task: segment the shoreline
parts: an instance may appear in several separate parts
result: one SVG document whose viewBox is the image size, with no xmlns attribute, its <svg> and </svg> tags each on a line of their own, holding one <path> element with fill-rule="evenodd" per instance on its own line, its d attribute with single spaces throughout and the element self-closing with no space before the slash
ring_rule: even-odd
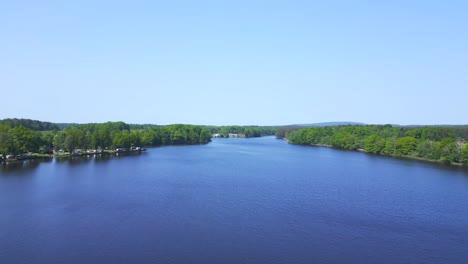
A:
<svg viewBox="0 0 468 264">
<path fill-rule="evenodd" d="M 338 148 L 331 145 L 321 144 L 298 144 L 292 143 L 288 140 L 284 138 L 283 140 L 284 140 L 289 144 L 301 146 L 320 147 L 325 147 L 340 150 L 358 152 L 360 152 L 372 155 L 388 157 L 396 158 L 400 159 L 413 160 L 427 162 L 435 164 L 460 167 L 464 168 L 464 167 L 468 168 L 468 164 L 460 163 L 451 163 L 453 162 L 448 163 L 443 161 L 437 160 L 427 159 L 418 157 L 406 156 L 408 155 L 401 156 L 385 154 L 381 154 L 373 153 L 368 152 L 363 149 L 350 150 Z"/>
<path fill-rule="evenodd" d="M 0 163 L 15 162 L 19 162 L 29 160 L 38 160 L 55 159 L 53 158 L 62 159 L 71 158 L 75 157 L 96 156 L 103 156 L 118 155 L 122 154 L 123 155 L 140 154 L 147 151 L 147 148 L 155 148 L 171 146 L 188 146 L 201 145 L 205 145 L 211 142 L 211 140 L 205 143 L 195 144 L 177 144 L 165 145 L 142 147 L 137 150 L 118 150 L 119 148 L 115 150 L 103 150 L 100 152 L 86 152 L 90 150 L 84 152 L 71 154 L 68 152 L 49 154 L 33 153 L 20 158 L 6 159 L 0 159 Z"/>
<path fill-rule="evenodd" d="M 34 153 L 30 155 L 25 156 L 25 157 L 10 159 L 4 159 L 0 160 L 0 163 L 7 162 L 18 162 L 30 160 L 40 160 L 53 159 L 55 158 L 60 159 L 77 157 L 94 156 L 104 156 L 124 154 L 135 154 L 139 153 L 144 152 L 147 150 L 145 149 L 141 150 L 120 151 L 112 150 L 105 150 L 99 153 L 96 153 L 88 152 L 71 154 L 67 152 L 62 153 L 58 154 L 46 154 Z"/>
</svg>

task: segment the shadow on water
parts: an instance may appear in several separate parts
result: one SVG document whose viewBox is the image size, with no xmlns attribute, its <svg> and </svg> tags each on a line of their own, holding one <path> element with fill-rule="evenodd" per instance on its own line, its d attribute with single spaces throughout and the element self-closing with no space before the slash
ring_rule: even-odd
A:
<svg viewBox="0 0 468 264">
<path fill-rule="evenodd" d="M 64 157 L 56 158 L 56 163 L 61 163 L 75 166 L 76 165 L 81 165 L 93 160 L 94 158 L 94 156 L 77 156 L 75 157 Z"/>
<path fill-rule="evenodd" d="M 87 163 L 91 161 L 98 162 L 105 162 L 116 159 L 134 157 L 140 156 L 145 154 L 145 152 L 137 153 L 139 152 L 128 152 L 130 153 L 125 153 L 107 154 L 103 155 L 101 154 L 91 155 L 79 156 L 65 157 L 57 158 L 55 159 L 57 163 L 61 163 L 65 164 L 66 163 L 73 166 L 78 165 L 82 165 Z"/>
<path fill-rule="evenodd" d="M 140 153 L 122 153 L 106 155 L 91 155 L 81 156 L 52 158 L 48 159 L 36 159 L 16 161 L 0 162 L 0 175 L 5 176 L 10 173 L 15 172 L 19 172 L 23 173 L 37 169 L 41 164 L 53 163 L 54 162 L 60 164 L 65 164 L 73 166 L 77 166 L 86 164 L 92 161 L 97 162 L 107 162 L 116 159 L 137 157 L 141 155 L 145 155 L 147 152 L 142 152 Z"/>
<path fill-rule="evenodd" d="M 8 175 L 8 173 L 20 171 L 23 172 L 27 172 L 38 168 L 40 164 L 45 163 L 51 163 L 53 159 L 33 159 L 31 160 L 14 161 L 4 162 L 0 163 L 0 175 L 4 175 L 2 174 Z"/>
<path fill-rule="evenodd" d="M 462 172 L 468 174 L 468 166 L 460 165 L 454 165 L 446 164 L 439 162 L 426 160 L 414 159 L 407 157 L 402 157 L 390 156 L 361 152 L 366 158 L 377 161 L 384 159 L 388 159 L 401 164 L 408 167 L 414 167 L 423 165 L 425 167 L 430 167 L 436 169 L 451 171 L 456 172 Z"/>
<path fill-rule="evenodd" d="M 289 145 L 291 146 L 303 148 L 313 148 L 320 149 L 323 151 L 340 152 L 340 153 L 354 157 L 357 155 L 361 155 L 365 157 L 370 161 L 375 162 L 388 162 L 397 163 L 404 166 L 409 167 L 420 167 L 418 166 L 430 167 L 436 169 L 449 171 L 456 172 L 460 172 L 464 173 L 468 175 L 468 166 L 464 165 L 452 165 L 430 160 L 416 159 L 408 157 L 402 157 L 394 156 L 379 154 L 375 154 L 367 152 L 353 150 L 349 150 L 331 147 L 323 146 L 315 146 L 293 145 Z"/>
</svg>

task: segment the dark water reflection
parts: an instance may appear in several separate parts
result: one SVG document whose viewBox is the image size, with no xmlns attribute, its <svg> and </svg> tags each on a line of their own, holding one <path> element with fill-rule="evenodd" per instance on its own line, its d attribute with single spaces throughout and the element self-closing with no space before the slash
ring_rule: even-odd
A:
<svg viewBox="0 0 468 264">
<path fill-rule="evenodd" d="M 0 176 L 6 176 L 13 172 L 19 172 L 23 174 L 28 173 L 28 171 L 33 170 L 39 167 L 41 163 L 51 163 L 53 159 L 38 159 L 34 160 L 13 161 L 7 162 L 0 162 Z"/>
<path fill-rule="evenodd" d="M 0 263 L 465 263 L 468 258 L 468 174 L 467 169 L 330 149 L 293 146 L 270 137 L 255 139 L 217 139 L 208 145 L 171 147 L 151 149 L 147 153 L 122 157 L 104 156 L 2 164 L 0 168 Z"/>
<path fill-rule="evenodd" d="M 136 153 L 120 153 L 116 155 L 101 154 L 80 156 L 65 157 L 25 160 L 2 162 L 0 162 L 0 176 L 5 175 L 10 175 L 14 172 L 19 172 L 23 173 L 37 168 L 42 164 L 53 163 L 73 165 L 80 165 L 85 164 L 91 162 L 105 162 L 116 159 L 136 157 L 147 154 L 146 152 Z"/>
</svg>

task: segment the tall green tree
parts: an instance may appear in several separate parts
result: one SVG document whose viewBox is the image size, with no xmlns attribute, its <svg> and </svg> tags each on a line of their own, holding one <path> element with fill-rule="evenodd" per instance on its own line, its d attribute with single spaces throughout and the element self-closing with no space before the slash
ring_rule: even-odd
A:
<svg viewBox="0 0 468 264">
<path fill-rule="evenodd" d="M 2 153 L 5 157 L 12 148 L 10 133 L 9 133 L 11 128 L 8 125 L 0 124 L 0 155 L 2 155 Z"/>
<path fill-rule="evenodd" d="M 405 136 L 405 137 L 398 138 L 395 143 L 395 150 L 397 155 L 408 155 L 412 153 L 415 150 L 416 146 L 416 139 L 413 137 L 409 136 Z"/>
<path fill-rule="evenodd" d="M 21 125 L 14 128 L 10 129 L 9 133 L 11 137 L 12 145 L 11 153 L 18 154 L 26 152 L 32 149 L 34 145 L 34 142 L 35 136 L 32 130 Z"/>
<path fill-rule="evenodd" d="M 374 134 L 366 138 L 365 143 L 365 150 L 370 153 L 379 154 L 382 152 L 385 147 L 385 139 L 382 137 L 376 134 Z"/>
<path fill-rule="evenodd" d="M 67 151 L 71 153 L 76 149 L 84 147 L 86 143 L 85 142 L 85 133 L 80 129 L 74 127 L 70 127 L 65 130 L 65 139 L 64 146 Z"/>
<path fill-rule="evenodd" d="M 65 140 L 66 136 L 64 132 L 60 132 L 55 135 L 54 134 L 53 142 L 54 150 L 57 151 L 65 149 Z"/>
<path fill-rule="evenodd" d="M 466 142 L 462 150 L 462 154 L 461 157 L 460 162 L 467 164 L 468 164 L 468 145 Z"/>
</svg>

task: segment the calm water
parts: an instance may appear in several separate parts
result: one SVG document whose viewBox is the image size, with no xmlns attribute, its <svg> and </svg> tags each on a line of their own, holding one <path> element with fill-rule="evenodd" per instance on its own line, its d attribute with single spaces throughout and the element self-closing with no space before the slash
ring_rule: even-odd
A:
<svg viewBox="0 0 468 264">
<path fill-rule="evenodd" d="M 216 139 L 209 145 L 154 148 L 141 155 L 101 159 L 96 158 L 61 161 L 16 163 L 0 166 L 0 263 L 319 263 L 468 263 L 468 174 L 466 170 L 438 166 L 433 164 L 375 156 L 326 148 L 293 146 L 270 137 L 255 139 Z"/>
</svg>

